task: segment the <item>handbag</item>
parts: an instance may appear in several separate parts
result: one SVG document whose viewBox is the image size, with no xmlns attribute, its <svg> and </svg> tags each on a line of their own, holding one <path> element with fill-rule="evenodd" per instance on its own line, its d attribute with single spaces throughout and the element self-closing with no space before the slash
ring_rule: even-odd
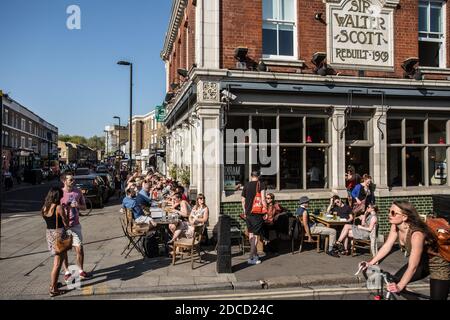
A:
<svg viewBox="0 0 450 320">
<path fill-rule="evenodd" d="M 54 245 L 54 250 L 56 254 L 61 254 L 67 251 L 72 249 L 73 237 L 72 235 L 67 235 L 64 230 L 62 234 L 57 233 Z M 55 207 L 56 225 L 56 229 L 58 229 L 58 213 Z M 62 238 L 65 233 L 66 237 L 64 239 Z"/>
<path fill-rule="evenodd" d="M 437 241 L 437 246 L 438 252 L 434 252 L 428 251 L 432 254 L 441 256 L 445 260 L 450 262 L 450 225 L 445 219 L 441 218 L 428 218 L 426 221 L 427 226 L 428 226 L 435 236 Z"/>
<path fill-rule="evenodd" d="M 356 216 L 360 215 L 364 213 L 366 208 L 366 199 L 363 199 L 360 204 L 357 204 L 355 200 L 355 204 L 352 210 L 352 213 Z"/>
<path fill-rule="evenodd" d="M 265 214 L 267 213 L 267 209 L 263 204 L 263 202 L 260 189 L 260 183 L 258 180 L 256 188 L 256 194 L 253 201 L 251 212 L 253 214 Z"/>
</svg>

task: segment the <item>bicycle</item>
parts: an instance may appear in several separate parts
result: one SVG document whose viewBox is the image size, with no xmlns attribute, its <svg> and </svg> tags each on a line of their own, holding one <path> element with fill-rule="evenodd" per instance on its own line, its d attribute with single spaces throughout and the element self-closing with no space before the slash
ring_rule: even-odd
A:
<svg viewBox="0 0 450 320">
<path fill-rule="evenodd" d="M 86 210 L 79 210 L 79 215 L 82 216 L 87 216 L 91 213 L 93 206 L 91 200 L 87 198 L 85 198 Z"/>
<path fill-rule="evenodd" d="M 402 297 L 407 300 L 430 300 L 429 296 L 421 294 L 417 292 L 410 291 L 405 289 L 400 292 L 396 293 L 391 292 L 385 289 L 384 286 L 390 283 L 396 283 L 397 279 L 393 275 L 388 272 L 382 270 L 377 266 L 369 266 L 364 270 L 365 263 L 360 263 L 358 271 L 354 274 L 358 277 L 361 272 L 366 280 L 366 285 L 368 290 L 375 290 L 374 300 L 398 300 L 399 297 Z"/>
</svg>

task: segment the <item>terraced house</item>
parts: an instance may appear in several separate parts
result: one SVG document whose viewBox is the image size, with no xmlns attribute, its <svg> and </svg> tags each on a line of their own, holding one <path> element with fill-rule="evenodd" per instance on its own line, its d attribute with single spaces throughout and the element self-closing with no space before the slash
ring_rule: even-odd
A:
<svg viewBox="0 0 450 320">
<path fill-rule="evenodd" d="M 45 162 L 52 160 L 58 160 L 58 128 L 49 123 L 39 116 L 7 95 L 3 95 L 3 123 L 2 128 L 3 154 L 4 164 L 6 168 L 12 170 L 18 167 L 30 169 L 33 168 L 41 168 Z"/>
<path fill-rule="evenodd" d="M 211 210 L 211 227 L 215 225 L 220 213 L 236 217 L 242 211 L 240 189 L 254 168 L 261 168 L 264 180 L 282 203 L 293 210 L 300 195 L 310 196 L 313 209 L 324 209 L 332 193 L 346 196 L 345 173 L 348 166 L 353 166 L 359 174 L 370 173 L 376 185 L 376 201 L 381 207 L 381 233 L 387 232 L 387 208 L 393 198 L 410 198 L 423 214 L 431 210 L 438 200 L 437 195 L 449 195 L 448 162 L 450 154 L 450 6 L 447 1 L 433 0 L 195 0 L 174 0 L 169 25 L 161 55 L 167 69 L 166 124 L 168 130 L 167 163 L 191 167 L 191 193 L 204 192 Z"/>
</svg>

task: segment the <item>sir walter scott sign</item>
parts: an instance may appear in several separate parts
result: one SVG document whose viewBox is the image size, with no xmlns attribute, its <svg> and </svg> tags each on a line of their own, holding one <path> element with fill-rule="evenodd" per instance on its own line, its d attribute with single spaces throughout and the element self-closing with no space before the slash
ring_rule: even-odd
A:
<svg viewBox="0 0 450 320">
<path fill-rule="evenodd" d="M 389 71 L 393 70 L 394 65 L 393 54 L 394 43 L 393 26 L 393 20 L 394 8 L 383 8 L 383 5 L 377 0 L 343 0 L 341 1 L 326 1 L 334 3 L 327 3 L 327 22 L 328 26 L 327 33 L 328 58 L 329 62 L 332 66 L 350 69 L 367 70 L 380 70 Z"/>
</svg>

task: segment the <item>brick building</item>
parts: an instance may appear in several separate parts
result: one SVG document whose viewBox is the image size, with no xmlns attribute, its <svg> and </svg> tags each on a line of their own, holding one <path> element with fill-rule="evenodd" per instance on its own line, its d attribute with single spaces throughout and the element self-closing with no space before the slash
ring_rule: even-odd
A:
<svg viewBox="0 0 450 320">
<path fill-rule="evenodd" d="M 3 123 L 2 130 L 4 166 L 8 169 L 15 171 L 19 168 L 26 169 L 41 168 L 48 165 L 49 161 L 58 161 L 58 128 L 49 123 L 39 116 L 7 95 L 3 95 Z"/>
<path fill-rule="evenodd" d="M 285 206 L 294 209 L 300 195 L 309 195 L 313 209 L 324 209 L 332 193 L 346 196 L 345 171 L 351 165 L 360 174 L 368 173 L 373 177 L 377 202 L 381 207 L 381 232 L 387 232 L 386 210 L 393 198 L 409 198 L 424 214 L 433 208 L 433 194 L 450 194 L 450 182 L 447 178 L 450 146 L 450 5 L 445 1 L 395 0 L 214 0 L 174 0 L 167 34 L 161 56 L 166 65 L 167 76 L 166 117 L 165 124 L 168 130 L 167 153 L 168 165 L 191 166 L 191 193 L 203 192 L 211 209 L 211 229 L 215 224 L 220 212 L 236 217 L 241 211 L 240 188 L 248 179 L 252 169 L 260 169 L 269 188 Z"/>
<path fill-rule="evenodd" d="M 152 165 L 156 168 L 156 158 L 158 155 L 158 150 L 161 150 L 161 141 L 160 137 L 162 124 L 156 121 L 156 112 L 154 110 L 143 116 L 137 115 L 132 118 L 132 148 L 133 160 L 136 160 L 137 165 L 143 170 Z M 151 165 L 150 161 L 151 158 L 155 158 Z"/>
</svg>

